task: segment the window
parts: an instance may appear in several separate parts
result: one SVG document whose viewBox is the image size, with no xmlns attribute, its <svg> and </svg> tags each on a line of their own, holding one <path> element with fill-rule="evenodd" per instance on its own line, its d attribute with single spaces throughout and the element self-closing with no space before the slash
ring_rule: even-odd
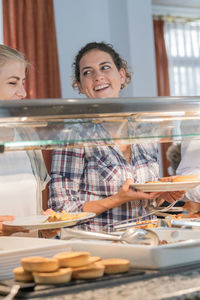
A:
<svg viewBox="0 0 200 300">
<path fill-rule="evenodd" d="M 181 22 L 165 22 L 165 39 L 168 58 L 169 70 L 170 84 L 171 96 L 191 96 L 200 95 L 200 20 L 185 23 Z"/>
</svg>

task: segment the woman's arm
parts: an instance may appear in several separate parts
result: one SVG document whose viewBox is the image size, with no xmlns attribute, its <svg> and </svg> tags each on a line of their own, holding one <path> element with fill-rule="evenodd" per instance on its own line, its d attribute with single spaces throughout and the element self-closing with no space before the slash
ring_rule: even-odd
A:
<svg viewBox="0 0 200 300">
<path fill-rule="evenodd" d="M 98 215 L 110 209 L 120 206 L 125 203 L 127 202 L 145 199 L 149 199 L 152 200 L 159 196 L 162 193 L 147 193 L 140 191 L 136 191 L 129 187 L 134 184 L 132 180 L 133 179 L 127 179 L 119 190 L 117 194 L 111 196 L 100 200 L 87 202 L 85 204 L 82 209 L 86 212 L 93 212 L 97 214 Z"/>
</svg>

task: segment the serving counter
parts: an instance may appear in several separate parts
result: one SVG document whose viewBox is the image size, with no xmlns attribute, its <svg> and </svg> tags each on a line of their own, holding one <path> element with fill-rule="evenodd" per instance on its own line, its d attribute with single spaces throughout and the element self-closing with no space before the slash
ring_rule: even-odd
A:
<svg viewBox="0 0 200 300">
<path fill-rule="evenodd" d="M 172 143 L 190 139 L 200 140 L 200 97 L 159 97 L 155 98 L 77 99 L 47 99 L 10 101 L 0 101 L 0 152 L 36 149 L 47 150 L 58 149 L 68 147 L 86 147 L 120 144 L 145 143 L 149 142 L 164 143 Z M 193 292 L 198 293 L 200 276 L 200 256 L 199 261 L 195 261 L 195 265 L 190 264 L 186 266 L 159 271 L 146 271 L 134 269 L 131 275 L 123 275 L 110 280 L 86 283 L 79 286 L 63 287 L 52 287 L 45 293 L 38 290 L 38 294 L 32 291 L 20 296 L 29 299 L 33 298 L 60 299 L 111 299 L 152 299 L 186 299 L 176 293 L 181 290 L 195 288 L 184 293 L 192 295 L 189 299 L 193 299 Z M 99 123 L 105 127 L 112 137 L 99 135 L 98 130 Z M 8 291 L 8 287 L 0 282 L 0 286 Z"/>
<path fill-rule="evenodd" d="M 181 300 L 195 300 L 200 298 L 200 289 L 199 285 L 200 275 L 200 265 L 190 266 L 177 269 L 173 269 L 161 272 L 141 271 L 136 271 L 133 276 L 129 276 L 123 275 L 110 278 L 103 281 L 93 281 L 82 283 L 78 286 L 69 285 L 61 286 L 40 286 L 33 291 L 32 286 L 28 285 L 19 292 L 17 299 L 42 299 L 55 300 L 59 299 L 64 300 L 99 300 L 106 299 L 119 300 L 123 299 L 130 300 L 139 300 L 143 299 L 154 300 L 158 299 Z M 3 299 L 4 295 L 6 295 L 10 289 L 10 287 L 14 282 L 7 282 L 8 286 L 2 286 L 0 283 L 0 299 Z"/>
</svg>

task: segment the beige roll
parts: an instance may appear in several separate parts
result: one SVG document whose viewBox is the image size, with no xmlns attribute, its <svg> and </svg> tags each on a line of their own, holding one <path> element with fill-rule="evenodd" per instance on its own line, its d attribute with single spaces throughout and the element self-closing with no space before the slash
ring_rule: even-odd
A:
<svg viewBox="0 0 200 300">
<path fill-rule="evenodd" d="M 59 262 L 60 267 L 80 267 L 86 265 L 90 263 L 90 253 L 88 252 L 63 252 L 55 255 L 54 258 L 58 260 Z"/>
<path fill-rule="evenodd" d="M 55 272 L 44 273 L 38 272 L 33 272 L 33 275 L 35 283 L 40 284 L 53 284 L 66 283 L 70 281 L 71 280 L 72 270 L 71 268 L 62 268 Z"/>
<path fill-rule="evenodd" d="M 48 258 L 36 256 L 31 256 L 33 257 L 26 257 L 21 259 L 21 263 L 24 269 L 25 270 L 31 272 L 53 272 L 58 270 L 59 268 L 59 261 L 54 258 Z"/>
<path fill-rule="evenodd" d="M 105 269 L 104 265 L 100 262 L 95 262 L 97 263 L 90 264 L 86 266 L 77 268 L 73 268 L 72 271 L 72 277 L 75 279 L 90 279 L 102 277 L 104 274 L 104 269 Z"/>
<path fill-rule="evenodd" d="M 126 272 L 130 269 L 130 261 L 126 259 L 113 258 L 109 259 L 105 259 L 100 262 L 105 266 L 105 270 L 104 273 L 107 274 L 114 274 Z"/>
<path fill-rule="evenodd" d="M 199 179 L 197 174 L 192 174 L 194 175 L 180 175 L 174 176 L 173 181 L 174 182 L 185 182 L 189 181 L 187 182 L 194 181 L 198 181 Z"/>
<path fill-rule="evenodd" d="M 33 280 L 33 276 L 31 272 L 25 271 L 23 267 L 18 267 L 14 269 L 13 270 L 13 271 L 15 278 L 16 281 L 28 282 L 32 282 Z"/>
</svg>

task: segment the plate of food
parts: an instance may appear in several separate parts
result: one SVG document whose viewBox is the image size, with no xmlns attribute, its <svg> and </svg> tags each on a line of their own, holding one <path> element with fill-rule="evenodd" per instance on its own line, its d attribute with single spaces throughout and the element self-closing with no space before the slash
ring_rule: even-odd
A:
<svg viewBox="0 0 200 300">
<path fill-rule="evenodd" d="M 135 228 L 150 229 L 158 227 L 159 220 L 157 218 L 155 219 L 150 219 L 152 220 L 147 219 L 147 220 L 133 222 L 125 223 L 117 225 L 114 225 L 114 230 L 117 231 L 124 230 L 128 228 Z"/>
<path fill-rule="evenodd" d="M 190 175 L 180 175 L 165 177 L 160 178 L 160 180 L 156 181 L 149 181 L 143 184 L 135 183 L 131 186 L 131 188 L 139 190 L 146 192 L 155 192 L 176 191 L 185 191 L 189 189 L 194 188 L 200 184 L 199 178 L 197 174 L 192 174 Z"/>
<path fill-rule="evenodd" d="M 49 215 L 38 215 L 22 217 L 19 217 L 12 221 L 4 221 L 3 224 L 7 226 L 11 226 L 22 227 L 23 229 L 30 230 L 39 230 L 52 229 L 73 226 L 88 220 L 89 219 L 95 217 L 96 214 L 91 212 L 86 212 L 68 213 L 64 211 L 60 212 L 62 213 L 53 212 Z"/>
<path fill-rule="evenodd" d="M 189 189 L 194 188 L 200 184 L 200 181 L 176 182 L 166 182 L 158 181 L 156 182 L 150 182 L 143 184 L 134 184 L 133 187 L 138 190 L 140 190 L 144 192 L 157 192 L 174 191 L 185 191 Z"/>
</svg>

